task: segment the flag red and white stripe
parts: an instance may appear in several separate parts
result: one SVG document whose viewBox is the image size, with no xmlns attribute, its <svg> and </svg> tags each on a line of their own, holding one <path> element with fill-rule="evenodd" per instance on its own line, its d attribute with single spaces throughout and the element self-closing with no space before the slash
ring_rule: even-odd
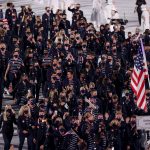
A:
<svg viewBox="0 0 150 150">
<path fill-rule="evenodd" d="M 137 104 L 138 108 L 146 110 L 147 107 L 146 102 L 146 96 L 145 79 L 149 78 L 148 77 L 148 70 L 147 66 L 146 57 L 143 44 L 141 39 L 140 42 L 141 44 L 138 50 L 138 53 L 135 59 L 134 63 L 134 67 L 131 77 L 131 87 L 136 97 Z"/>
</svg>

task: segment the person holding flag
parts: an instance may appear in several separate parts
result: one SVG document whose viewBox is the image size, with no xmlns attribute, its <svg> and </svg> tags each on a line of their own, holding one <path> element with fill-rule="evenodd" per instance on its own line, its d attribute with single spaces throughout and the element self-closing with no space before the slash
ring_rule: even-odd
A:
<svg viewBox="0 0 150 150">
<path fill-rule="evenodd" d="M 136 99 L 137 107 L 146 111 L 147 110 L 146 99 L 146 81 L 148 78 L 149 88 L 150 86 L 149 77 L 147 64 L 146 57 L 143 44 L 142 39 L 140 39 L 140 44 L 138 50 L 137 49 L 137 54 L 134 58 L 134 67 L 131 77 L 131 87 L 136 97 Z"/>
</svg>

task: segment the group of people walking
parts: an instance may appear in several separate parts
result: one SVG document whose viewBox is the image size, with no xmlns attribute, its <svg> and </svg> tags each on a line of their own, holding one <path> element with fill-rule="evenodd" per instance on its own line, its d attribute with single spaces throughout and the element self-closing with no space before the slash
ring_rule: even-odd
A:
<svg viewBox="0 0 150 150">
<path fill-rule="evenodd" d="M 136 115 L 150 115 L 150 90 L 146 89 L 146 96 L 147 110 L 143 110 L 137 107 L 136 102 L 136 98 L 131 89 L 130 85 L 131 75 L 134 64 L 134 58 L 138 56 L 137 51 L 140 45 L 138 41 L 133 40 L 140 36 L 140 32 L 133 33 L 129 32 L 126 38 L 125 33 L 125 27 L 116 24 L 111 32 L 109 23 L 111 15 L 103 12 L 97 14 L 93 12 L 93 16 L 99 17 L 98 25 L 101 25 L 97 30 L 93 23 L 89 22 L 80 8 L 80 4 L 75 4 L 66 8 L 71 14 L 71 21 L 67 19 L 67 11 L 59 9 L 55 12 L 49 6 L 45 7 L 45 11 L 41 16 L 37 16 L 33 11 L 31 7 L 22 6 L 20 12 L 17 12 L 13 3 L 8 3 L 6 11 L 0 24 L 0 110 L 1 114 L 0 119 L 0 127 L 2 131 L 4 142 L 4 149 L 9 150 L 14 131 L 14 123 L 17 127 L 19 140 L 17 146 L 19 150 L 23 149 L 25 139 L 27 139 L 28 150 L 117 150 L 145 150 L 146 146 L 144 139 L 150 140 L 150 132 L 141 131 L 136 129 Z M 13 105 L 6 105 L 3 112 L 1 111 L 3 98 L 4 94 L 13 96 Z M 142 34 L 144 46 L 150 46 L 150 30 L 146 29 L 143 35 Z M 148 72 L 150 73 L 150 51 L 145 51 L 147 59 Z M 106 2 L 105 8 L 111 10 L 112 6 L 111 0 Z M 97 7 L 101 7 L 101 12 L 104 8 L 98 0 L 99 5 L 95 5 L 93 11 L 98 11 Z M 15 105 L 19 112 L 12 109 Z M 101 18 L 108 21 L 102 22 Z"/>
</svg>

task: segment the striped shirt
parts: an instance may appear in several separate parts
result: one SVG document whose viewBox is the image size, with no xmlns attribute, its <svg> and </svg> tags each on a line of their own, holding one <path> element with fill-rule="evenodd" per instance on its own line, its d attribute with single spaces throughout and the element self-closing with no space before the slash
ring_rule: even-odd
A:
<svg viewBox="0 0 150 150">
<path fill-rule="evenodd" d="M 9 71 L 12 73 L 18 73 L 21 68 L 24 64 L 23 65 L 23 60 L 20 58 L 19 58 L 16 60 L 13 58 L 9 60 L 8 64 L 10 67 Z"/>
<path fill-rule="evenodd" d="M 75 132 L 71 130 L 67 132 L 64 137 L 63 148 L 61 149 L 66 150 L 64 149 L 69 150 L 77 150 L 78 138 L 78 137 L 75 133 Z"/>
<path fill-rule="evenodd" d="M 87 146 L 88 148 L 86 149 L 91 150 L 95 150 L 96 146 L 94 140 L 94 134 L 93 133 L 89 133 L 88 135 L 87 133 Z"/>
</svg>

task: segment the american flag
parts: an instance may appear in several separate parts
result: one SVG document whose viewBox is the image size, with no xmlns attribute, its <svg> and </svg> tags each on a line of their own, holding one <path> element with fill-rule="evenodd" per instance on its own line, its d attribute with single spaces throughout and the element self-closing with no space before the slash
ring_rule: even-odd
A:
<svg viewBox="0 0 150 150">
<path fill-rule="evenodd" d="M 137 51 L 137 54 L 134 60 L 134 67 L 131 77 L 131 87 L 136 97 L 137 104 L 138 108 L 146 110 L 147 109 L 146 102 L 146 96 L 145 79 L 149 78 L 148 77 L 148 71 L 146 59 L 144 48 L 143 44 L 141 39 L 140 38 L 140 43 L 139 47 Z"/>
</svg>

